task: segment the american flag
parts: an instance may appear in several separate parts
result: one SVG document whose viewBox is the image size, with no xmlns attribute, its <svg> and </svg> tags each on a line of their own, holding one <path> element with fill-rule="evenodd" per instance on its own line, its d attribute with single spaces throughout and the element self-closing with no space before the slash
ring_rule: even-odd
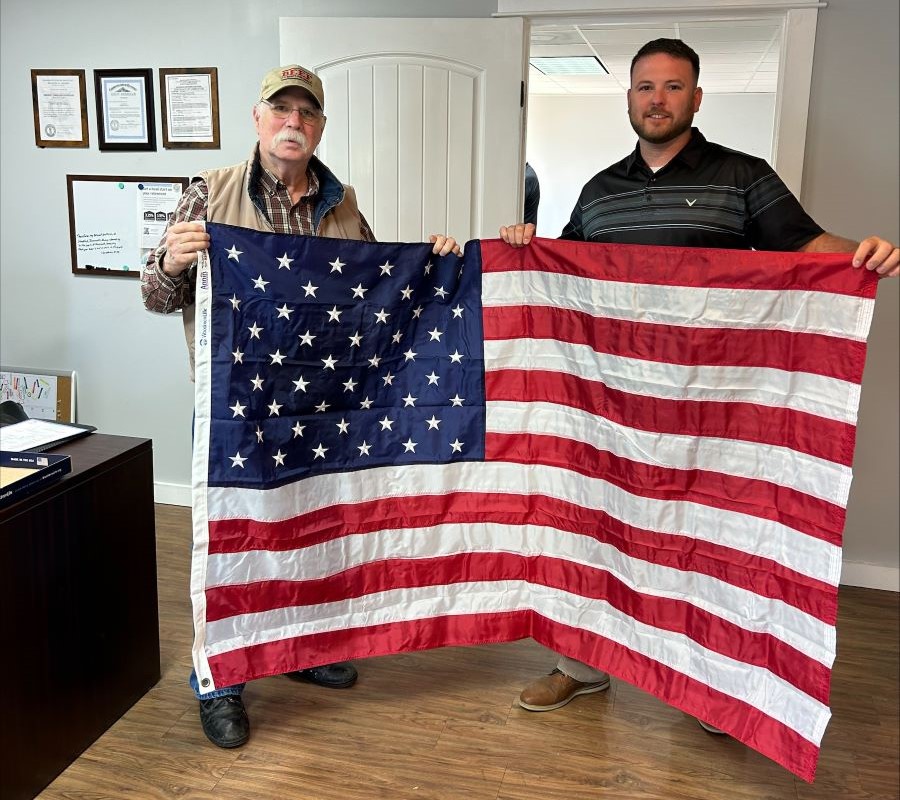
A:
<svg viewBox="0 0 900 800">
<path fill-rule="evenodd" d="M 532 638 L 552 649 L 609 672 L 728 733 L 811 781 L 827 723 L 844 523 L 863 363 L 878 279 L 839 256 L 618 246 L 539 240 L 517 251 L 496 240 L 468 242 L 464 256 L 434 257 L 428 244 L 379 244 L 268 234 L 210 223 L 211 246 L 197 277 L 193 598 L 195 625 L 194 662 L 203 690 L 333 661 L 444 646 Z"/>
</svg>

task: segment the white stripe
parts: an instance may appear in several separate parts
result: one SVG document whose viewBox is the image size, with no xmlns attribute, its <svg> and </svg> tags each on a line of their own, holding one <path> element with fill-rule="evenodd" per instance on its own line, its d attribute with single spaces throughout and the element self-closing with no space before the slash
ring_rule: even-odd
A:
<svg viewBox="0 0 900 800">
<path fill-rule="evenodd" d="M 697 644 L 687 636 L 641 623 L 600 600 L 586 603 L 582 597 L 547 587 L 538 587 L 518 581 L 469 583 L 463 593 L 459 585 L 393 590 L 329 604 L 296 607 L 242 616 L 208 624 L 209 634 L 219 643 L 209 648 L 211 655 L 247 646 L 316 633 L 446 616 L 451 605 L 455 614 L 485 614 L 532 609 L 557 622 L 600 635 L 750 705 L 787 726 L 817 745 L 830 716 L 828 708 L 766 669 L 739 662 Z"/>
<path fill-rule="evenodd" d="M 402 528 L 348 536 L 298 549 L 283 551 L 254 551 L 209 555 L 208 586 L 240 585 L 266 581 L 305 581 L 324 578 L 358 566 L 393 559 L 433 559 L 468 553 L 511 553 L 523 556 L 543 556 L 602 569 L 636 592 L 648 596 L 683 601 L 752 632 L 771 635 L 830 668 L 836 651 L 834 627 L 780 600 L 771 599 L 704 574 L 680 570 L 634 558 L 590 536 L 559 531 L 545 526 L 466 523 L 412 529 Z M 596 602 L 587 597 L 578 602 Z M 451 606 L 446 613 L 457 613 Z"/>
<path fill-rule="evenodd" d="M 752 328 L 823 334 L 864 341 L 875 300 L 824 292 L 669 286 L 599 280 L 556 273 L 530 270 L 490 273 L 483 275 L 482 302 L 485 307 L 495 306 L 542 305 L 570 309 L 594 316 L 699 328 Z"/>
<path fill-rule="evenodd" d="M 762 367 L 732 367 L 688 366 L 635 359 L 598 352 L 587 345 L 571 344 L 553 339 L 513 339 L 484 341 L 485 372 L 507 369 L 531 371 L 537 370 L 567 374 L 599 382 L 608 387 L 632 394 L 675 400 L 743 402 L 771 407 L 792 409 L 855 425 L 860 391 L 859 384 L 809 373 L 798 373 Z"/>
<path fill-rule="evenodd" d="M 551 435 L 585 443 L 624 458 L 651 465 L 675 469 L 700 469 L 775 483 L 844 507 L 847 502 L 852 472 L 849 467 L 783 447 L 740 440 L 650 432 L 628 427 L 580 409 L 550 403 L 528 402 L 488 401 L 487 405 L 486 426 L 489 433 L 514 434 L 518 433 Z"/>
<path fill-rule="evenodd" d="M 330 506 L 390 498 L 408 498 L 412 506 L 417 496 L 440 496 L 450 492 L 494 493 L 523 497 L 523 512 L 531 495 L 544 495 L 607 513 L 626 524 L 644 529 L 707 541 L 772 560 L 812 578 L 836 585 L 840 574 L 841 561 L 840 548 L 772 521 L 684 501 L 665 501 L 635 496 L 605 481 L 560 468 L 497 462 L 466 462 L 460 463 L 381 467 L 363 471 L 311 477 L 299 483 L 268 490 L 209 487 L 209 519 L 252 519 L 274 522 Z M 410 514 L 410 525 L 416 523 Z"/>
</svg>

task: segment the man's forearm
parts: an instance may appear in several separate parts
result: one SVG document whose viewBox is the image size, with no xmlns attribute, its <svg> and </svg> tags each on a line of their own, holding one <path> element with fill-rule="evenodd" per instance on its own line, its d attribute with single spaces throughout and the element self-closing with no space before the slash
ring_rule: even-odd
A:
<svg viewBox="0 0 900 800">
<path fill-rule="evenodd" d="M 854 253 L 859 246 L 859 242 L 824 232 L 800 248 L 800 252 L 831 253 Z"/>
</svg>

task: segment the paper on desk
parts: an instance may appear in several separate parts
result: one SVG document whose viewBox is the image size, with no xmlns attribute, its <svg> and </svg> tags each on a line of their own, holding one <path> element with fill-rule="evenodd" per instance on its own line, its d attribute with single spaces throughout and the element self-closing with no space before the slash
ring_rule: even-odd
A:
<svg viewBox="0 0 900 800">
<path fill-rule="evenodd" d="M 21 452 L 39 449 L 55 443 L 79 437 L 96 429 L 89 426 L 80 426 L 61 424 L 39 419 L 29 419 L 20 422 L 0 427 L 0 450 L 15 452 Z"/>
</svg>

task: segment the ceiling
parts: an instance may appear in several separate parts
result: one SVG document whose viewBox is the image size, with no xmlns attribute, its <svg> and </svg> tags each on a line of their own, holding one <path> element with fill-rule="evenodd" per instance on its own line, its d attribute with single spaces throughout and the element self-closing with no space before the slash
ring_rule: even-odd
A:
<svg viewBox="0 0 900 800">
<path fill-rule="evenodd" d="M 530 56 L 597 56 L 611 74 L 587 75 L 544 75 L 533 66 L 529 67 L 529 94 L 621 94 L 629 87 L 630 60 L 643 44 L 656 38 L 678 38 L 689 44 L 699 55 L 701 64 L 700 83 L 705 93 L 774 93 L 777 88 L 778 66 L 782 34 L 782 20 L 756 20 L 635 25 L 567 24 L 532 26 Z"/>
</svg>

